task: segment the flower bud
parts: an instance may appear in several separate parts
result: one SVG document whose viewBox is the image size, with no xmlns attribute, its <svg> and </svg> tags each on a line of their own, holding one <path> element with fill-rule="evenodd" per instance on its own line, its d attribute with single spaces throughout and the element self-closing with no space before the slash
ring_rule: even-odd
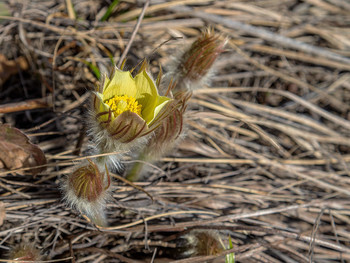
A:
<svg viewBox="0 0 350 263">
<path fill-rule="evenodd" d="M 220 41 L 219 36 L 215 35 L 213 31 L 208 29 L 208 30 L 204 32 L 194 41 L 190 47 L 177 57 L 175 57 L 169 66 L 170 69 L 165 78 L 168 82 L 171 79 L 177 83 L 176 90 L 181 90 L 179 91 L 187 90 L 191 91 L 202 87 L 203 85 L 208 84 L 212 71 L 212 67 L 216 59 L 222 51 L 227 41 Z"/>
<path fill-rule="evenodd" d="M 9 255 L 9 259 L 12 260 L 16 261 L 21 262 L 33 261 L 34 262 L 42 260 L 42 257 L 39 250 L 37 249 L 32 245 L 25 244 L 21 244 L 13 249 L 10 253 Z"/>
<path fill-rule="evenodd" d="M 146 147 L 147 153 L 155 158 L 167 153 L 170 148 L 173 148 L 175 143 L 181 134 L 183 130 L 183 120 L 186 107 L 188 101 L 192 94 L 190 92 L 185 94 L 178 94 L 174 99 L 180 102 L 181 107 L 172 112 L 162 123 L 154 132 L 154 133 Z"/>
<path fill-rule="evenodd" d="M 160 157 L 165 154 L 171 149 L 173 149 L 180 140 L 183 129 L 183 116 L 185 112 L 187 101 L 191 97 L 191 93 L 179 93 L 174 97 L 174 101 L 177 101 L 181 106 L 170 114 L 152 134 L 152 135 L 148 142 L 145 146 L 140 152 L 138 159 L 142 160 L 143 162 L 137 162 L 128 173 L 127 178 L 130 181 L 135 181 L 139 180 L 141 176 L 143 171 L 142 171 L 145 161 L 150 162 L 154 161 Z"/>
<path fill-rule="evenodd" d="M 187 257 L 202 256 L 217 255 L 225 250 L 220 240 L 220 236 L 218 232 L 213 230 L 193 230 L 181 237 L 177 241 L 177 252 L 179 253 L 179 257 Z"/>
<path fill-rule="evenodd" d="M 103 211 L 108 195 L 108 190 L 111 183 L 110 176 L 106 166 L 105 172 L 101 172 L 96 164 L 90 160 L 88 160 L 89 163 L 80 167 L 67 177 L 63 187 L 65 194 L 65 199 L 68 204 L 86 215 L 91 219 L 93 223 L 105 225 L 104 213 Z"/>
</svg>

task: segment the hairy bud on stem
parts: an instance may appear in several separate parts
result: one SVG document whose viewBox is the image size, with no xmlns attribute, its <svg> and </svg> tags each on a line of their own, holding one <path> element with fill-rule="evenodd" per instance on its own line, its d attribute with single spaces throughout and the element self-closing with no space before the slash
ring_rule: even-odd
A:
<svg viewBox="0 0 350 263">
<path fill-rule="evenodd" d="M 16 261 L 21 262 L 33 261 L 34 262 L 42 260 L 42 257 L 39 250 L 34 247 L 33 245 L 29 244 L 22 244 L 16 247 L 10 252 L 9 259 L 12 260 Z"/>
<path fill-rule="evenodd" d="M 170 79 L 177 83 L 176 91 L 182 91 L 187 90 L 191 91 L 199 88 L 208 83 L 211 76 L 212 68 L 217 57 L 223 52 L 226 41 L 220 41 L 218 36 L 211 30 L 209 29 L 202 33 L 192 44 L 192 45 L 179 56 L 174 58 L 169 71 L 166 76 L 167 82 Z"/>
<path fill-rule="evenodd" d="M 98 167 L 95 163 L 88 159 L 88 164 L 80 167 L 67 177 L 63 187 L 65 194 L 65 199 L 68 204 L 88 216 L 93 223 L 100 225 L 105 225 L 104 208 L 108 194 L 107 190 L 109 189 L 111 184 L 110 177 L 107 167 L 105 167 L 105 173 L 100 171 Z"/>
<path fill-rule="evenodd" d="M 178 241 L 178 251 L 182 257 L 201 256 L 216 255 L 224 251 L 224 247 L 222 245 L 220 241 L 220 236 L 217 231 L 209 230 L 193 230 L 185 235 L 181 237 Z"/>
</svg>

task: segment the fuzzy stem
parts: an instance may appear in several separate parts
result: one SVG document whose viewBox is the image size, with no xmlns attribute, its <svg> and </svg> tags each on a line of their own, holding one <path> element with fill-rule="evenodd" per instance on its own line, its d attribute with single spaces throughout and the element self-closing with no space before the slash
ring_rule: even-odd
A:
<svg viewBox="0 0 350 263">
<path fill-rule="evenodd" d="M 146 161 L 150 161 L 151 158 L 146 154 L 145 153 L 141 153 L 139 156 L 138 160 L 140 160 L 140 163 L 139 161 L 135 162 L 130 171 L 126 177 L 126 179 L 130 181 L 131 182 L 135 182 L 139 180 L 141 176 L 144 165 Z"/>
<path fill-rule="evenodd" d="M 98 226 L 100 226 L 104 227 L 108 226 L 107 219 L 106 221 L 105 210 L 104 212 L 101 208 L 100 210 L 92 212 L 92 213 L 88 211 L 85 211 L 85 213 L 81 211 L 81 213 L 85 215 L 92 223 Z"/>
</svg>

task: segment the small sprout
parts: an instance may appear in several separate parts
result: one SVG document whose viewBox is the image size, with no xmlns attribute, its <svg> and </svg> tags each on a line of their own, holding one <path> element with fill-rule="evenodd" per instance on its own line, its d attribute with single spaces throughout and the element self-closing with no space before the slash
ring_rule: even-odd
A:
<svg viewBox="0 0 350 263">
<path fill-rule="evenodd" d="M 63 190 L 65 194 L 64 198 L 69 205 L 75 208 L 82 213 L 87 215 L 93 223 L 100 225 L 105 225 L 104 209 L 108 196 L 108 192 L 111 182 L 109 173 L 107 167 L 105 167 L 105 172 L 101 172 L 95 163 L 88 159 L 88 164 L 80 167 L 67 177 L 65 182 L 63 185 Z"/>
<path fill-rule="evenodd" d="M 117 4 L 118 6 L 119 0 L 114 0 L 109 6 L 105 13 L 100 20 L 100 21 L 104 21 L 108 20 L 108 19 L 112 14 L 115 11 Z"/>
<path fill-rule="evenodd" d="M 98 80 L 100 79 L 101 74 L 99 68 L 97 66 L 90 62 L 85 60 L 81 60 L 84 64 L 88 66 L 89 68 L 93 73 Z"/>
<path fill-rule="evenodd" d="M 9 255 L 9 259 L 12 260 L 20 262 L 25 262 L 30 261 L 34 262 L 39 261 L 43 259 L 41 253 L 40 255 L 40 251 L 30 244 L 21 244 L 13 249 L 10 253 Z"/>
<path fill-rule="evenodd" d="M 234 263 L 235 261 L 235 255 L 234 253 L 230 253 L 226 255 L 225 259 L 225 263 Z M 229 237 L 229 243 L 227 249 L 228 250 L 233 248 L 233 245 L 232 240 L 230 235 Z M 226 247 L 223 243 L 222 241 L 222 245 L 225 249 Z"/>
</svg>

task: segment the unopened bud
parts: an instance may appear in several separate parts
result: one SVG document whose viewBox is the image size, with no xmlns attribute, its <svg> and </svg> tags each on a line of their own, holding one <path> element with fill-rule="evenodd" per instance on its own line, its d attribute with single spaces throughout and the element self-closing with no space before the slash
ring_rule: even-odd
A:
<svg viewBox="0 0 350 263">
<path fill-rule="evenodd" d="M 184 257 L 205 256 L 216 255 L 220 253 L 225 250 L 220 240 L 220 236 L 218 232 L 213 230 L 193 230 L 185 235 L 180 237 L 177 241 L 177 252 L 179 253 L 179 257 L 184 258 Z"/>
<path fill-rule="evenodd" d="M 106 166 L 105 172 L 101 172 L 96 164 L 90 160 L 88 160 L 89 163 L 80 167 L 67 177 L 63 187 L 65 194 L 65 199 L 68 204 L 86 215 L 91 219 L 93 223 L 105 225 L 103 212 L 106 201 L 108 197 L 108 190 L 111 183 L 109 173 Z"/>
<path fill-rule="evenodd" d="M 86 200 L 90 202 L 94 202 L 100 198 L 103 193 L 110 185 L 104 186 L 104 174 L 100 172 L 96 164 L 91 161 L 89 165 L 81 167 L 74 171 L 69 177 L 69 185 L 77 198 Z"/>
<path fill-rule="evenodd" d="M 171 79 L 177 83 L 176 90 L 194 90 L 200 88 L 205 84 L 208 84 L 212 69 L 212 67 L 219 54 L 223 52 L 226 41 L 221 41 L 218 36 L 214 34 L 212 30 L 207 30 L 201 34 L 183 54 L 179 57 L 175 57 L 170 67 L 170 71 L 167 75 L 167 80 Z"/>
<path fill-rule="evenodd" d="M 21 262 L 33 261 L 34 262 L 42 260 L 42 257 L 39 250 L 37 249 L 32 245 L 25 244 L 21 244 L 15 248 L 10 252 L 9 259 L 12 260 L 16 261 Z"/>
</svg>

